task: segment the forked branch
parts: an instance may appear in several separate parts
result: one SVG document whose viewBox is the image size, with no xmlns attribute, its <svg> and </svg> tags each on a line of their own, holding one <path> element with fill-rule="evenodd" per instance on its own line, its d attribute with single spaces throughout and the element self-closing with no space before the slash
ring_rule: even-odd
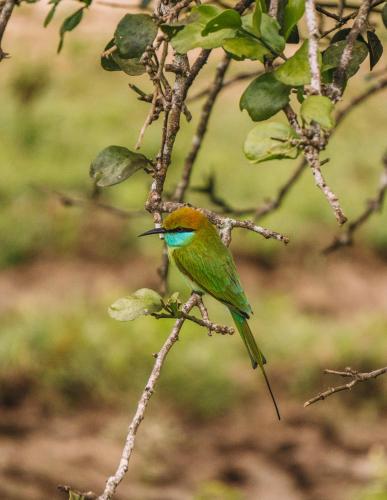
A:
<svg viewBox="0 0 387 500">
<path fill-rule="evenodd" d="M 383 374 L 387 373 L 387 366 L 370 372 L 359 372 L 348 367 L 341 371 L 326 369 L 324 371 L 325 374 L 337 375 L 343 377 L 352 379 L 347 383 L 340 385 L 332 387 L 312 398 L 304 403 L 304 407 L 307 407 L 319 401 L 325 400 L 328 397 L 339 392 L 350 390 L 358 383 L 368 381 L 376 378 Z"/>
</svg>

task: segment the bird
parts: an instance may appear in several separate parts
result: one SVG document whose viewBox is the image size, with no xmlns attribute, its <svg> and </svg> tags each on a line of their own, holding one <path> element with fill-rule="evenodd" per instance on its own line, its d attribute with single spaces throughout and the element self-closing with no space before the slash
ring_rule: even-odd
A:
<svg viewBox="0 0 387 500">
<path fill-rule="evenodd" d="M 228 247 L 224 245 L 216 228 L 204 214 L 197 209 L 187 206 L 175 210 L 166 216 L 161 226 L 154 228 L 139 235 L 144 236 L 158 234 L 163 235 L 168 249 L 169 258 L 175 263 L 178 269 L 188 281 L 192 291 L 202 295 L 207 293 L 226 306 L 229 310 L 239 333 L 247 350 L 253 369 L 259 366 L 262 372 L 278 418 L 281 419 L 280 412 L 264 367 L 266 360 L 257 344 L 247 321 L 253 312 L 242 287 L 232 255 Z"/>
</svg>

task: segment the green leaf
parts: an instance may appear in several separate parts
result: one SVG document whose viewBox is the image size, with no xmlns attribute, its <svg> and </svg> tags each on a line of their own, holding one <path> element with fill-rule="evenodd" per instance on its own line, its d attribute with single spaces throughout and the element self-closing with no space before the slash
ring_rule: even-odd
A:
<svg viewBox="0 0 387 500">
<path fill-rule="evenodd" d="M 119 321 L 131 321 L 143 315 L 150 315 L 161 310 L 163 307 L 162 298 L 158 293 L 150 289 L 144 288 L 138 290 L 130 296 L 121 298 L 116 301 L 109 307 L 108 312 L 111 317 Z"/>
<path fill-rule="evenodd" d="M 146 72 L 145 67 L 141 62 L 140 64 L 140 58 L 127 59 L 120 57 L 118 50 L 108 55 L 101 58 L 100 62 L 103 69 L 107 71 L 122 71 L 131 76 L 135 76 L 140 75 Z M 113 38 L 105 47 L 104 52 L 105 52 L 116 44 Z"/>
<path fill-rule="evenodd" d="M 322 72 L 325 72 L 333 68 L 335 68 L 339 65 L 343 51 L 347 44 L 346 40 L 341 40 L 331 45 L 323 52 L 322 57 L 323 66 L 322 67 Z M 366 44 L 357 40 L 355 42 L 352 57 L 346 72 L 347 79 L 352 76 L 358 71 L 360 64 L 364 61 L 368 54 L 368 48 Z"/>
<path fill-rule="evenodd" d="M 247 158 L 253 163 L 261 163 L 269 160 L 290 158 L 294 159 L 299 155 L 299 150 L 289 142 L 290 140 L 299 137 L 289 125 L 277 122 L 265 122 L 257 125 L 249 132 L 244 145 L 244 152 Z"/>
<path fill-rule="evenodd" d="M 71 31 L 82 21 L 84 7 L 82 7 L 65 19 L 61 26 L 60 31 L 60 39 L 57 51 L 59 53 L 61 50 L 63 46 L 64 38 L 65 33 Z"/>
<path fill-rule="evenodd" d="M 370 59 L 370 70 L 374 69 L 373 68 L 377 63 L 381 57 L 383 53 L 383 46 L 380 41 L 377 35 L 372 31 L 367 31 L 368 49 L 369 49 Z"/>
<path fill-rule="evenodd" d="M 260 121 L 265 120 L 274 115 L 289 103 L 290 87 L 287 86 L 276 80 L 272 73 L 267 73 L 260 76 L 250 83 L 240 99 L 240 110 L 246 109 L 249 115 L 253 121 Z"/>
<path fill-rule="evenodd" d="M 298 21 L 302 18 L 305 10 L 305 0 L 288 0 L 288 1 L 284 9 L 284 15 L 283 19 L 282 32 L 286 40 L 287 40 L 296 26 Z"/>
<path fill-rule="evenodd" d="M 149 14 L 126 14 L 120 21 L 117 26 L 114 36 L 115 43 L 118 48 L 120 57 L 127 59 L 140 58 L 144 52 L 147 46 L 152 44 L 157 34 L 158 28 Z"/>
<path fill-rule="evenodd" d="M 179 292 L 174 292 L 168 299 L 166 303 L 166 306 L 170 309 L 171 309 L 172 314 L 177 316 L 178 313 L 182 304 L 182 303 L 179 297 Z"/>
<path fill-rule="evenodd" d="M 202 31 L 202 36 L 207 36 L 208 34 L 216 32 L 223 29 L 234 29 L 236 30 L 241 27 L 241 18 L 239 13 L 232 9 L 227 9 L 217 16 L 209 21 L 206 25 Z"/>
<path fill-rule="evenodd" d="M 280 34 L 280 26 L 277 20 L 265 13 L 262 13 L 261 20 L 261 28 L 260 26 L 261 36 L 262 40 L 276 53 L 280 53 L 284 50 L 285 46 L 285 40 Z"/>
<path fill-rule="evenodd" d="M 258 29 L 254 22 L 254 15 L 255 14 L 251 13 L 245 15 L 241 17 L 242 25 L 242 30 L 243 30 L 256 37 L 260 36 L 260 25 Z"/>
<path fill-rule="evenodd" d="M 85 500 L 85 496 L 71 490 L 67 493 L 69 493 L 69 497 L 68 500 Z"/>
<path fill-rule="evenodd" d="M 52 4 L 52 6 L 49 11 L 44 21 L 44 28 L 45 26 L 46 28 L 53 18 L 57 8 L 60 2 L 60 0 L 54 0 L 49 2 L 49 4 Z"/>
<path fill-rule="evenodd" d="M 139 58 L 126 59 L 121 57 L 118 52 L 114 52 L 112 55 L 113 60 L 118 66 L 122 71 L 131 76 L 137 76 L 145 73 L 146 71 L 144 64 L 141 63 Z"/>
<path fill-rule="evenodd" d="M 264 61 L 264 56 L 270 54 L 269 50 L 262 45 L 257 41 L 253 39 L 245 36 L 238 37 L 227 39 L 223 42 L 223 47 L 226 51 L 240 59 L 245 59 L 258 60 L 262 62 Z"/>
<path fill-rule="evenodd" d="M 169 39 L 172 39 L 179 31 L 183 30 L 186 25 L 187 27 L 187 22 L 181 22 L 177 21 L 179 22 L 168 24 L 162 24 L 160 25 L 160 29 L 166 34 Z"/>
<path fill-rule="evenodd" d="M 188 24 L 172 38 L 171 43 L 174 49 L 179 53 L 186 54 L 189 50 L 200 47 L 206 49 L 210 49 L 220 47 L 225 39 L 235 36 L 235 29 L 222 29 L 213 33 L 210 33 L 206 36 L 202 36 L 202 31 L 210 20 L 216 17 L 220 14 L 220 9 L 211 5 L 202 5 L 192 9 Z"/>
<path fill-rule="evenodd" d="M 298 29 L 297 25 L 295 25 L 290 33 L 289 37 L 287 39 L 287 43 L 294 44 L 299 44 L 300 40 L 299 30 Z"/>
<path fill-rule="evenodd" d="M 149 160 L 142 154 L 133 152 L 124 147 L 112 145 L 102 150 L 90 165 L 90 177 L 92 177 L 98 187 L 108 187 L 119 183 L 125 180 L 139 170 L 146 168 L 149 164 Z"/>
<path fill-rule="evenodd" d="M 300 104 L 302 104 L 302 101 L 303 103 L 305 99 L 304 94 L 305 91 L 304 86 L 300 86 L 298 87 L 297 88 L 297 99 Z"/>
<path fill-rule="evenodd" d="M 383 23 L 386 28 L 387 28 L 387 2 L 386 2 L 383 7 L 382 12 L 381 14 Z"/>
<path fill-rule="evenodd" d="M 334 34 L 330 42 L 330 45 L 337 42 L 342 40 L 346 40 L 351 30 L 351 28 L 344 28 Z M 366 42 L 360 33 L 357 37 L 357 40 L 366 43 Z"/>
<path fill-rule="evenodd" d="M 308 57 L 308 41 L 305 41 L 299 50 L 273 73 L 277 79 L 286 85 L 293 86 L 299 86 L 309 84 L 311 79 Z M 321 56 L 319 53 L 319 58 L 321 62 Z"/>
<path fill-rule="evenodd" d="M 321 125 L 325 129 L 330 129 L 334 127 L 335 121 L 333 116 L 334 106 L 332 102 L 329 98 L 324 96 L 313 95 L 306 98 L 303 102 L 300 109 L 301 115 L 304 121 L 309 125 L 312 121 Z"/>
<path fill-rule="evenodd" d="M 262 8 L 260 2 L 260 0 L 255 0 L 255 8 L 252 17 L 252 26 L 255 32 L 259 37 L 260 34 L 260 29 L 262 17 Z"/>
</svg>

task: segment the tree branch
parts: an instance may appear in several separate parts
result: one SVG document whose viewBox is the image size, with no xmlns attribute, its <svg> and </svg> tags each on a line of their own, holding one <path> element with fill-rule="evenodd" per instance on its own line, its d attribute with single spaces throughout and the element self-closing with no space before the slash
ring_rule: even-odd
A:
<svg viewBox="0 0 387 500">
<path fill-rule="evenodd" d="M 135 414 L 129 426 L 127 436 L 119 465 L 114 475 L 110 477 L 107 481 L 104 492 L 98 498 L 98 500 L 111 500 L 118 486 L 128 470 L 129 462 L 134 448 L 136 435 L 139 427 L 144 417 L 149 401 L 153 394 L 166 358 L 174 343 L 178 340 L 181 329 L 186 319 L 183 317 L 176 320 L 174 327 L 160 350 L 157 354 L 155 363 L 149 378 L 137 406 Z M 197 302 L 197 294 L 192 294 L 188 301 L 184 305 L 182 309 L 184 314 L 188 314 Z"/>
<path fill-rule="evenodd" d="M 363 1 L 358 11 L 353 25 L 347 39 L 347 43 L 342 54 L 339 65 L 335 71 L 333 77 L 333 81 L 329 89 L 329 94 L 334 102 L 336 102 L 340 99 L 344 85 L 346 81 L 346 73 L 352 58 L 354 46 L 358 36 L 365 26 L 371 7 L 371 0 L 363 0 Z"/>
<path fill-rule="evenodd" d="M 201 319 L 186 313 L 180 310 L 177 316 L 171 314 L 161 313 L 155 313 L 151 315 L 157 319 L 175 319 L 180 317 L 190 321 L 208 329 L 211 336 L 212 332 L 217 333 L 224 335 L 234 335 L 234 328 L 219 324 L 211 322 L 207 316 L 205 319 Z M 200 310 L 206 311 L 203 303 L 201 302 Z M 195 305 L 199 307 L 199 303 Z"/>
<path fill-rule="evenodd" d="M 199 123 L 192 141 L 191 149 L 186 158 L 184 163 L 182 175 L 173 195 L 173 200 L 181 202 L 184 200 L 184 196 L 189 184 L 193 167 L 202 144 L 216 99 L 223 85 L 223 81 L 227 70 L 232 59 L 226 54 L 218 65 L 216 71 L 214 81 L 210 88 L 207 100 L 203 106 Z"/>
<path fill-rule="evenodd" d="M 0 5 L 0 62 L 6 58 L 10 55 L 2 50 L 2 41 L 4 34 L 6 28 L 15 6 L 18 0 L 6 0 L 1 7 Z"/>
<path fill-rule="evenodd" d="M 376 378 L 383 374 L 387 373 L 387 367 L 382 368 L 369 372 L 362 373 L 347 367 L 344 371 L 340 371 L 327 369 L 323 370 L 325 374 L 330 374 L 337 375 L 343 377 L 351 378 L 352 380 L 348 383 L 330 388 L 314 397 L 304 403 L 304 407 L 307 407 L 319 401 L 321 401 L 334 394 L 340 392 L 352 389 L 356 384 Z"/>
<path fill-rule="evenodd" d="M 235 228 L 243 228 L 257 233 L 268 239 L 272 238 L 282 242 L 285 244 L 289 243 L 289 239 L 285 236 L 279 233 L 257 225 L 253 221 L 245 220 L 240 220 L 227 217 L 218 214 L 208 209 L 192 206 L 194 205 L 169 201 L 165 201 L 160 204 L 158 208 L 159 212 L 169 213 L 175 211 L 175 210 L 184 206 L 190 206 L 197 209 L 207 216 L 208 219 L 221 230 L 224 231 L 226 227 L 227 238 L 226 236 L 227 246 L 231 241 L 231 231 Z"/>
<path fill-rule="evenodd" d="M 304 156 L 311 168 L 316 185 L 323 193 L 334 213 L 337 221 L 340 225 L 345 223 L 347 219 L 342 209 L 338 198 L 326 182 L 322 173 L 319 155 L 321 150 L 325 148 L 326 144 L 327 138 L 321 131 L 320 126 L 313 122 L 305 132 L 305 136 L 308 141 L 307 145 L 304 149 Z M 321 80 L 319 60 L 318 56 L 319 54 L 319 34 L 315 9 L 314 0 L 306 0 L 305 13 L 306 11 L 306 20 L 309 36 L 308 56 L 311 75 L 310 93 L 313 95 L 321 95 Z"/>
<path fill-rule="evenodd" d="M 261 75 L 264 71 L 250 71 L 248 72 L 242 72 L 237 74 L 233 77 L 223 83 L 220 90 L 223 90 L 228 87 L 238 82 L 248 79 L 257 77 Z M 192 96 L 188 97 L 187 101 L 188 103 L 193 102 L 199 99 L 208 95 L 211 90 L 213 84 L 198 92 Z"/>
</svg>

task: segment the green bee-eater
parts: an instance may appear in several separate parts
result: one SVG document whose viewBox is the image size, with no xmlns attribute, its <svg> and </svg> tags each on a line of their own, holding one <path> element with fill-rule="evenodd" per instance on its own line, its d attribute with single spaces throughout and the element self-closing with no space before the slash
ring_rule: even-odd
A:
<svg viewBox="0 0 387 500">
<path fill-rule="evenodd" d="M 231 314 L 248 352 L 254 370 L 259 365 L 262 371 L 279 419 L 280 414 L 264 368 L 266 361 L 256 343 L 247 321 L 252 311 L 239 280 L 238 274 L 230 251 L 223 243 L 216 229 L 200 211 L 189 207 L 183 207 L 173 212 L 166 217 L 161 228 L 155 228 L 140 235 L 163 234 L 167 245 L 170 257 L 176 264 L 181 273 L 188 279 L 193 290 L 201 294 L 208 293 L 228 307 Z"/>
</svg>

